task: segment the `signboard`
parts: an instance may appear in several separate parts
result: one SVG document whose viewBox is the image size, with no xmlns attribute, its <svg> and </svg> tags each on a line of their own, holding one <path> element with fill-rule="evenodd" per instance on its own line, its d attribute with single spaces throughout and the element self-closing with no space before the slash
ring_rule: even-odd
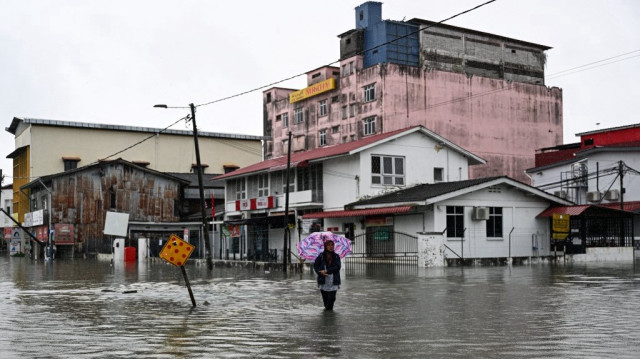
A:
<svg viewBox="0 0 640 359">
<path fill-rule="evenodd" d="M 266 197 L 262 197 L 254 198 L 246 200 L 236 200 L 236 211 L 244 211 L 260 209 L 269 209 L 275 207 L 275 200 L 273 196 L 268 196 Z"/>
<path fill-rule="evenodd" d="M 331 90 L 335 89 L 336 87 L 334 78 L 329 78 L 329 79 L 319 82 L 313 85 L 298 91 L 293 92 L 289 94 L 290 103 L 294 103 L 310 97 L 312 97 Z"/>
<path fill-rule="evenodd" d="M 11 240 L 12 238 L 12 227 L 5 227 L 4 230 L 4 239 L 7 240 Z"/>
<path fill-rule="evenodd" d="M 74 244 L 74 224 L 55 224 L 55 244 Z"/>
<path fill-rule="evenodd" d="M 48 240 L 48 235 L 49 231 L 48 226 L 44 225 L 43 225 L 36 227 L 36 238 L 41 242 L 47 242 Z"/>
<path fill-rule="evenodd" d="M 44 224 L 44 210 L 40 210 L 32 212 L 32 226 L 40 226 Z"/>
<path fill-rule="evenodd" d="M 566 214 L 553 214 L 552 224 L 552 228 L 553 232 L 569 233 L 570 223 L 570 216 Z"/>
<path fill-rule="evenodd" d="M 231 225 L 227 228 L 229 228 L 230 236 L 233 237 L 240 237 L 241 233 L 240 232 L 240 226 L 238 225 Z"/>
<path fill-rule="evenodd" d="M 170 239 L 167 242 L 160 253 L 160 258 L 161 258 L 174 265 L 179 267 L 184 265 L 193 251 L 195 247 L 192 245 L 184 241 L 175 235 L 171 235 Z"/>
<path fill-rule="evenodd" d="M 391 217 L 384 217 L 366 218 L 365 222 L 367 227 L 384 226 L 392 226 L 394 222 L 394 217 L 390 216 Z"/>
<path fill-rule="evenodd" d="M 566 214 L 553 214 L 552 223 L 552 238 L 556 240 L 565 240 L 570 232 L 570 216 Z"/>
<path fill-rule="evenodd" d="M 106 235 L 112 235 L 120 237 L 126 237 L 129 218 L 129 214 L 127 213 L 110 212 L 108 211 L 106 215 L 104 231 L 102 232 Z"/>
</svg>

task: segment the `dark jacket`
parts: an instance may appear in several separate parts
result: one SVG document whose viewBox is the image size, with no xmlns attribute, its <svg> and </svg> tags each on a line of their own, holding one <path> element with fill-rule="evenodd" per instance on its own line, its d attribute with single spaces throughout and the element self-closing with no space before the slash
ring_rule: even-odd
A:
<svg viewBox="0 0 640 359">
<path fill-rule="evenodd" d="M 325 284 L 326 277 L 320 275 L 320 271 L 326 268 L 327 274 L 333 274 L 333 285 L 341 285 L 340 273 L 341 265 L 340 257 L 334 252 L 332 252 L 333 260 L 333 265 L 327 268 L 325 262 L 323 253 L 319 254 L 314 263 L 314 269 L 317 275 L 317 283 L 320 285 Z"/>
</svg>

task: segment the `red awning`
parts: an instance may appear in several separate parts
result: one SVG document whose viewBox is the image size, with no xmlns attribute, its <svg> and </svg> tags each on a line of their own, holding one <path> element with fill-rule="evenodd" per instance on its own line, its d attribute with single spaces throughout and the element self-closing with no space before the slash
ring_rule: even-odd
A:
<svg viewBox="0 0 640 359">
<path fill-rule="evenodd" d="M 301 217 L 304 219 L 329 218 L 347 217 L 360 216 L 368 216 L 390 214 L 395 214 L 406 213 L 411 210 L 412 206 L 401 206 L 399 207 L 390 207 L 369 209 L 351 210 L 336 211 L 324 212 L 312 213 L 306 214 Z"/>
<path fill-rule="evenodd" d="M 549 208 L 540 213 L 537 217 L 553 217 L 553 214 L 566 214 L 572 216 L 576 216 L 582 214 L 586 209 L 590 207 L 590 205 L 578 205 L 574 206 L 561 206 Z"/>
</svg>

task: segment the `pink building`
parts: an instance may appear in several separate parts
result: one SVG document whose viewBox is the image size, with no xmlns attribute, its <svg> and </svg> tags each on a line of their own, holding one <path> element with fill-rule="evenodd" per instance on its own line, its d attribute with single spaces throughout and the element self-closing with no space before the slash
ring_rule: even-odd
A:
<svg viewBox="0 0 640 359">
<path fill-rule="evenodd" d="M 487 164 L 470 168 L 470 178 L 504 175 L 529 183 L 524 169 L 534 167 L 536 149 L 562 144 L 562 91 L 558 88 L 549 88 L 544 85 L 545 46 L 466 29 L 415 19 L 404 22 L 381 20 L 381 3 L 367 2 L 356 8 L 356 30 L 351 30 L 341 35 L 341 67 L 323 67 L 307 72 L 308 87 L 302 90 L 271 88 L 263 92 L 265 144 L 264 153 L 266 159 L 286 155 L 288 132 L 292 132 L 292 151 L 296 152 L 357 140 L 367 136 L 417 125 L 422 125 L 486 160 Z"/>
</svg>

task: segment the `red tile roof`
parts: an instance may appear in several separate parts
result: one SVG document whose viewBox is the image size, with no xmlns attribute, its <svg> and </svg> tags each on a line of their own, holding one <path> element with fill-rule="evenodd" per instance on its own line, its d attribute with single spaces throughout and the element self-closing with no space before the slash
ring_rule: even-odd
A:
<svg viewBox="0 0 640 359">
<path fill-rule="evenodd" d="M 388 138 L 411 129 L 422 127 L 421 125 L 412 127 L 370 136 L 357 141 L 331 146 L 323 147 L 308 151 L 292 153 L 290 159 L 291 167 L 302 167 L 306 165 L 307 161 L 312 160 L 347 154 L 351 151 Z M 216 180 L 229 178 L 233 177 L 266 170 L 282 169 L 287 167 L 287 155 L 260 162 L 228 173 L 215 178 Z"/>
</svg>

